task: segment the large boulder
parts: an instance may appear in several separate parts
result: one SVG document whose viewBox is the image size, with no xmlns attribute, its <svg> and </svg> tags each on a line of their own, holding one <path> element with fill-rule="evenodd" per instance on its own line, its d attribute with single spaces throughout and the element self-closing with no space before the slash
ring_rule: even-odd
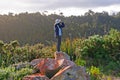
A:
<svg viewBox="0 0 120 80">
<path fill-rule="evenodd" d="M 32 75 L 27 76 L 22 79 L 25 80 L 89 80 L 87 77 L 87 75 L 85 71 L 85 68 L 84 67 L 80 67 L 75 64 L 74 62 L 70 61 L 70 58 L 66 53 L 62 52 L 56 52 L 54 53 L 55 59 L 49 58 L 40 59 L 36 59 L 32 61 L 31 60 L 31 65 L 35 66 L 34 68 L 39 70 L 38 74 Z"/>
<path fill-rule="evenodd" d="M 39 69 L 40 73 L 45 75 L 47 71 L 50 71 L 51 69 L 51 71 L 54 70 L 55 70 L 59 68 L 61 64 L 58 63 L 57 60 L 49 58 L 44 58 L 46 59 L 43 59 L 40 63 L 35 66 L 36 69 Z"/>
<path fill-rule="evenodd" d="M 67 66 L 75 66 L 75 63 L 69 60 L 63 59 L 59 59 L 57 60 L 49 58 L 45 58 L 47 59 L 43 59 L 39 62 L 40 63 L 35 66 L 35 67 L 37 70 L 38 68 L 41 73 L 42 74 L 46 74 L 46 73 L 51 71 L 51 73 L 54 72 L 58 71 L 58 70 Z"/>
<path fill-rule="evenodd" d="M 65 68 L 61 70 L 50 79 L 53 80 L 89 80 L 89 78 L 85 71 L 85 68 L 83 67 L 78 66 L 70 67 L 72 66 L 69 66 L 65 67 Z"/>
</svg>

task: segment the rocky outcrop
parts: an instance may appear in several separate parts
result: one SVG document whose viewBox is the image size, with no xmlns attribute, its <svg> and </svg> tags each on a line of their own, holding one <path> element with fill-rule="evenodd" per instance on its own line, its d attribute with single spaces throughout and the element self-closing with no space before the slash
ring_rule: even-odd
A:
<svg viewBox="0 0 120 80">
<path fill-rule="evenodd" d="M 35 66 L 40 63 L 43 59 L 43 58 L 39 59 L 35 59 L 30 62 L 31 67 L 32 66 Z"/>
<path fill-rule="evenodd" d="M 32 75 L 26 76 L 22 79 L 25 80 L 89 80 L 89 77 L 85 71 L 85 68 L 80 66 L 77 66 L 74 62 L 70 61 L 70 58 L 66 53 L 62 52 L 56 52 L 54 53 L 55 59 L 50 58 L 40 59 L 36 59 L 32 61 L 31 60 L 31 65 L 36 67 L 34 68 L 40 71 L 39 72 Z"/>
<path fill-rule="evenodd" d="M 88 77 L 85 71 L 85 68 L 83 67 L 78 66 L 70 67 L 72 66 L 68 66 L 66 67 L 63 69 L 62 69 L 50 79 L 53 80 L 88 80 Z"/>
<path fill-rule="evenodd" d="M 70 56 L 69 56 L 64 52 L 55 52 L 54 55 L 55 59 L 57 60 L 61 59 L 70 60 Z"/>
<path fill-rule="evenodd" d="M 43 75 L 42 76 L 39 72 L 38 74 L 35 74 L 27 76 L 24 77 L 23 80 L 49 80 L 49 78 L 47 76 Z"/>
</svg>

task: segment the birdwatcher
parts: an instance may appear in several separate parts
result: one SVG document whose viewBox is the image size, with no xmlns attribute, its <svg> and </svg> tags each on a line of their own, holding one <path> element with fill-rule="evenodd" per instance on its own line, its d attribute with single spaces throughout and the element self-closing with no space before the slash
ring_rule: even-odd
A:
<svg viewBox="0 0 120 80">
<path fill-rule="evenodd" d="M 56 40 L 57 38 L 57 47 L 56 45 L 57 52 L 60 52 L 61 41 L 62 37 L 62 28 L 66 27 L 65 26 L 64 22 L 61 21 L 61 19 L 56 19 L 55 22 L 54 26 L 54 30 L 55 34 L 54 33 Z"/>
</svg>

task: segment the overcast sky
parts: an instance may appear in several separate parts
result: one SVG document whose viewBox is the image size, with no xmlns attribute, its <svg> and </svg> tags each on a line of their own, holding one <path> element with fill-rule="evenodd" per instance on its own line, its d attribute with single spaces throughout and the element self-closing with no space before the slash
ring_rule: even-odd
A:
<svg viewBox="0 0 120 80">
<path fill-rule="evenodd" d="M 120 10 L 120 0 L 1 0 L 0 3 L 0 14 L 7 14 L 9 12 L 17 13 L 24 12 L 30 12 L 47 11 L 51 13 L 57 12 L 55 13 L 63 12 L 65 16 L 66 15 L 79 15 L 83 14 L 89 10 L 90 9 L 96 12 L 99 12 L 106 11 L 110 13 L 115 12 L 119 12 Z"/>
</svg>

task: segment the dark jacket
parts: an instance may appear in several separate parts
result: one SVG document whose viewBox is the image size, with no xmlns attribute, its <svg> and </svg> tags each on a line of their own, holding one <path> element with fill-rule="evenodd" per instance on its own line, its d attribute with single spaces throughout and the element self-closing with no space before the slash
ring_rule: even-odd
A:
<svg viewBox="0 0 120 80">
<path fill-rule="evenodd" d="M 57 22 L 54 26 L 55 37 L 58 36 L 62 36 L 62 28 L 66 27 L 64 26 L 66 25 L 62 22 L 58 23 Z"/>
</svg>

